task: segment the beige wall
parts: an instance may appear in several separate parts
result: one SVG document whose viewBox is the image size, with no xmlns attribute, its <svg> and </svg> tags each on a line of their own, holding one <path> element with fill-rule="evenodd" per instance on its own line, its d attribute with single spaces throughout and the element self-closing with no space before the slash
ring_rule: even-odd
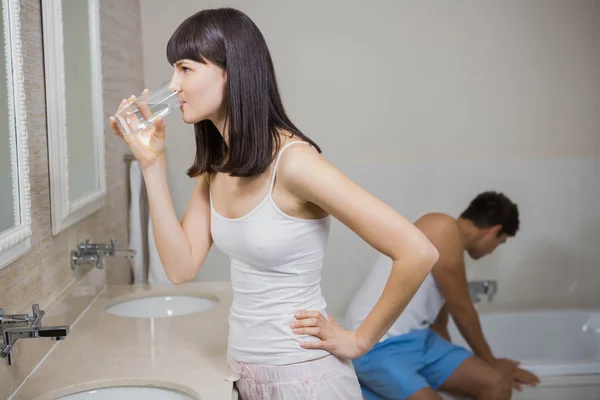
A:
<svg viewBox="0 0 600 400">
<path fill-rule="evenodd" d="M 206 7 L 233 6 L 249 14 L 263 32 L 273 56 L 284 102 L 295 123 L 322 147 L 326 158 L 363 186 L 412 219 L 429 210 L 440 210 L 456 215 L 478 191 L 492 188 L 504 191 L 522 205 L 524 233 L 495 257 L 482 261 L 480 273 L 500 280 L 506 298 L 499 297 L 497 302 L 508 305 L 567 305 L 600 304 L 600 300 L 586 284 L 586 277 L 600 281 L 600 272 L 589 264 L 600 255 L 593 245 L 573 265 L 561 266 L 577 248 L 580 238 L 595 234 L 600 221 L 592 199 L 600 183 L 592 177 L 600 171 L 594 158 L 600 156 L 600 0 L 458 1 L 373 1 L 367 7 L 363 1 L 296 1 L 238 0 L 220 1 L 172 0 L 166 8 L 161 0 L 143 0 L 142 8 L 145 84 L 151 86 L 170 77 L 171 69 L 165 58 L 165 46 L 172 32 L 186 17 Z M 323 281 L 324 292 L 334 313 L 340 313 L 374 259 L 373 250 L 345 228 L 334 224 Z M 172 115 L 167 122 L 169 181 L 178 215 L 183 215 L 193 184 L 184 174 L 193 159 L 193 129 Z M 219 279 L 229 277 L 227 258 L 214 249 L 197 279 Z M 563 275 L 579 271 L 580 286 L 569 284 Z M 531 290 L 541 275 L 548 289 Z M 550 235 L 558 227 L 549 221 L 563 220 L 561 234 Z M 542 249 L 568 248 L 560 256 Z M 348 279 L 348 285 L 338 285 L 340 275 Z"/>
<path fill-rule="evenodd" d="M 23 0 L 21 4 L 21 23 L 22 27 L 27 121 L 32 210 L 32 247 L 29 253 L 0 271 L 0 306 L 8 313 L 30 312 L 32 303 L 39 303 L 41 308 L 45 308 L 69 285 L 81 277 L 70 270 L 68 259 L 69 251 L 86 239 L 104 241 L 113 236 L 123 244 L 127 244 L 127 185 L 123 155 L 127 149 L 118 138 L 113 136 L 107 123 L 106 138 L 107 197 L 105 207 L 94 215 L 56 236 L 51 235 L 50 203 L 44 83 L 41 10 L 39 0 Z M 141 90 L 143 81 L 141 66 L 142 49 L 140 37 L 140 14 L 138 1 L 101 0 L 100 5 L 101 19 L 102 63 L 105 112 L 107 117 L 119 103 L 122 97 Z M 0 361 L 0 399 L 2 393 L 11 393 L 29 372 L 20 361 L 18 350 L 13 366 L 9 367 Z M 128 261 L 115 259 L 106 261 L 110 280 L 117 281 L 129 280 Z M 40 346 L 34 341 L 21 341 L 17 347 Z"/>
<path fill-rule="evenodd" d="M 245 1 L 241 0 L 219 1 L 173 0 L 167 8 L 161 0 L 147 0 L 142 3 L 145 77 L 147 85 L 168 78 L 171 72 L 165 57 L 165 45 L 171 33 L 184 18 L 203 8 L 229 5 L 247 12 L 264 33 L 273 55 L 286 106 L 301 128 L 323 146 L 333 161 L 362 163 L 412 160 L 519 157 L 552 157 L 600 155 L 597 139 L 598 105 L 598 35 L 598 0 L 512 0 L 499 2 L 467 0 L 449 3 L 434 1 L 374 1 L 366 8 L 363 1 Z M 170 136 L 186 135 L 186 139 L 173 139 L 171 143 L 189 143 L 190 131 L 172 123 L 177 128 Z M 180 163 L 187 166 L 187 157 Z"/>
</svg>

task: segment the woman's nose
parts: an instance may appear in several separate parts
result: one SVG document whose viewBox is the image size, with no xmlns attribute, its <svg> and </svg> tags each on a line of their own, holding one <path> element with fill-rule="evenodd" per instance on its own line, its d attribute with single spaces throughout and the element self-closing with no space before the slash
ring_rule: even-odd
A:
<svg viewBox="0 0 600 400">
<path fill-rule="evenodd" d="M 182 90 L 182 88 L 178 81 L 177 82 L 176 77 L 174 73 L 170 83 L 169 88 L 170 91 L 174 91 L 181 92 Z"/>
</svg>

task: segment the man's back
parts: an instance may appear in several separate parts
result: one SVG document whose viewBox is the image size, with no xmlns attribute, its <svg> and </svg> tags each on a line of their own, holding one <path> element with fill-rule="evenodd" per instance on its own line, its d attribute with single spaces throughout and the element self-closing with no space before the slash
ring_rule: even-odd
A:
<svg viewBox="0 0 600 400">
<path fill-rule="evenodd" d="M 390 337 L 425 328 L 433 324 L 443 305 L 445 300 L 443 295 L 435 281 L 431 272 L 426 278 L 406 308 L 387 333 L 380 341 L 384 340 Z M 387 256 L 380 254 L 362 286 L 352 300 L 346 312 L 345 321 L 349 329 L 356 329 L 367 316 L 381 294 L 383 290 L 392 267 L 392 260 Z M 416 226 L 424 231 L 431 230 L 436 230 L 449 236 L 449 241 L 455 241 L 458 230 L 455 219 L 447 215 L 439 213 L 431 213 L 425 215 L 415 222 Z"/>
<path fill-rule="evenodd" d="M 404 311 L 380 341 L 415 330 L 425 328 L 434 322 L 445 301 L 430 272 Z M 387 256 L 380 254 L 365 281 L 351 302 L 346 313 L 345 321 L 349 329 L 356 329 L 366 317 L 383 291 L 385 285 L 392 268 L 392 260 Z"/>
</svg>

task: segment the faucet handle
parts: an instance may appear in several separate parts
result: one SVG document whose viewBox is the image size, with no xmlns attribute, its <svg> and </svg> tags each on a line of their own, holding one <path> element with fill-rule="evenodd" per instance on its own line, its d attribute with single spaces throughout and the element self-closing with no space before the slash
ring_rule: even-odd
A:
<svg viewBox="0 0 600 400">
<path fill-rule="evenodd" d="M 39 325 L 44 315 L 44 311 L 40 311 L 39 304 L 33 304 L 32 307 L 32 316 L 30 325 L 31 327 Z"/>
<path fill-rule="evenodd" d="M 80 254 L 84 254 L 85 252 L 91 248 L 91 241 L 88 239 L 86 239 L 85 242 L 82 242 L 78 245 L 78 249 Z"/>
<path fill-rule="evenodd" d="M 103 267 L 102 262 L 102 256 L 97 253 L 92 253 L 86 254 L 79 252 L 73 249 L 70 254 L 70 264 L 72 270 L 77 270 L 80 264 L 90 264 L 95 266 L 100 269 L 104 268 Z"/>
<path fill-rule="evenodd" d="M 492 302 L 494 296 L 497 292 L 497 282 L 495 281 L 486 280 L 484 283 L 486 288 L 484 293 L 486 293 L 488 298 L 488 302 Z"/>
<path fill-rule="evenodd" d="M 117 240 L 114 238 L 110 238 L 110 246 L 112 249 L 116 249 L 117 247 Z"/>
<path fill-rule="evenodd" d="M 484 293 L 489 293 L 490 286 L 490 282 L 489 280 L 485 280 L 481 283 L 483 283 L 484 289 Z"/>
</svg>

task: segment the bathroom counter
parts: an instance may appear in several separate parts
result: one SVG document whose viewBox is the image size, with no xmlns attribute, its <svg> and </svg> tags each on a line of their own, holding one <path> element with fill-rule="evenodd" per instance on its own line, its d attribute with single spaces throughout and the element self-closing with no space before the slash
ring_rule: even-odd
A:
<svg viewBox="0 0 600 400">
<path fill-rule="evenodd" d="M 120 386 L 155 386 L 179 390 L 199 399 L 228 400 L 232 399 L 232 383 L 226 380 L 230 373 L 226 364 L 226 352 L 228 333 L 228 314 L 232 298 L 230 282 L 194 282 L 175 287 L 171 285 L 158 286 L 138 285 L 106 286 L 96 299 L 72 326 L 68 336 L 57 344 L 15 394 L 12 400 L 50 400 L 67 394 L 96 388 Z M 117 316 L 105 312 L 106 307 L 122 300 L 144 297 L 151 295 L 203 295 L 219 298 L 217 305 L 200 313 L 163 318 L 133 318 Z"/>
</svg>

